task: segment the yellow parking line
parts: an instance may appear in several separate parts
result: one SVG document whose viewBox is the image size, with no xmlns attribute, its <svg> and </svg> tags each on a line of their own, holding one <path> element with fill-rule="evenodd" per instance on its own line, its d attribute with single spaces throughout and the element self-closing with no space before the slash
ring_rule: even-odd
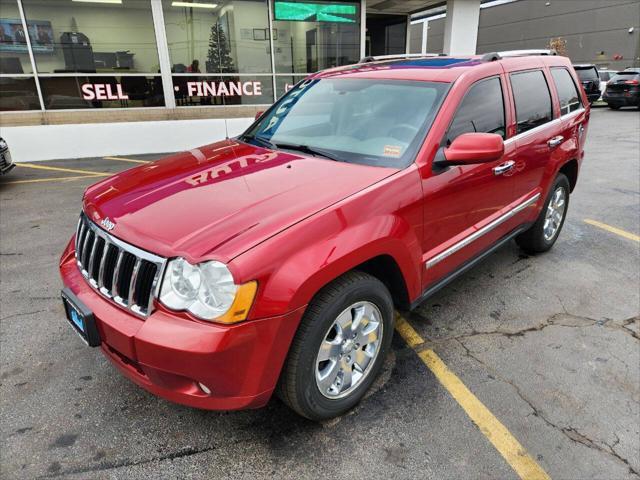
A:
<svg viewBox="0 0 640 480">
<path fill-rule="evenodd" d="M 628 239 L 633 241 L 640 242 L 640 236 L 634 234 L 618 228 L 608 225 L 607 224 L 590 219 L 585 219 L 584 222 L 586 223 L 600 228 Z"/>
<path fill-rule="evenodd" d="M 86 175 L 97 176 L 110 176 L 114 173 L 97 172 L 84 170 L 63 168 L 61 167 L 54 167 L 42 165 L 37 165 L 26 163 L 16 163 L 16 166 L 19 167 L 35 169 L 73 173 L 78 173 Z"/>
<path fill-rule="evenodd" d="M 103 159 L 119 161 L 135 163 L 142 163 L 140 164 L 150 163 L 150 161 L 134 159 L 120 157 L 116 157 L 106 156 L 107 157 L 103 157 Z"/>
<path fill-rule="evenodd" d="M 86 178 L 96 178 L 96 175 L 82 175 L 84 176 L 61 177 L 46 178 L 25 180 L 21 180 L 5 182 L 1 183 L 5 185 L 14 184 L 42 183 L 45 182 L 60 182 L 71 181 Z"/>
<path fill-rule="evenodd" d="M 424 349 L 415 351 L 420 358 L 442 385 L 460 405 L 469 417 L 509 464 L 522 480 L 550 480 L 549 476 L 525 450 L 515 437 L 508 430 L 480 401 L 446 365 L 432 349 Z M 399 333 L 414 350 L 425 342 L 404 318 L 398 316 L 396 326 Z"/>
</svg>

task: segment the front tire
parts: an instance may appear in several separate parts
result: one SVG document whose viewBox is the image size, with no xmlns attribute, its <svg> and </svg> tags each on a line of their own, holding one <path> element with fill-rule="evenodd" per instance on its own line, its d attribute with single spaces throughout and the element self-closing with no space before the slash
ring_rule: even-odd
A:
<svg viewBox="0 0 640 480">
<path fill-rule="evenodd" d="M 362 272 L 353 271 L 346 274 L 324 287 L 314 298 L 307 308 L 293 341 L 279 381 L 277 393 L 286 404 L 299 414 L 312 420 L 324 420 L 344 414 L 359 402 L 380 372 L 392 340 L 394 323 L 392 298 L 384 284 L 374 277 Z"/>
<path fill-rule="evenodd" d="M 525 252 L 533 254 L 547 251 L 552 248 L 559 235 L 564 223 L 568 209 L 569 203 L 570 185 L 568 179 L 564 174 L 560 173 L 556 178 L 551 188 L 548 196 L 536 222 L 528 230 L 516 237 L 516 242 Z"/>
</svg>

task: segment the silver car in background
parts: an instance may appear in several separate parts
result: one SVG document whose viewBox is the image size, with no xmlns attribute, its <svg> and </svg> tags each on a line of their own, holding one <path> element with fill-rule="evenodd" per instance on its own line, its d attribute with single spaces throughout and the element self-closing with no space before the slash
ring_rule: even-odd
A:
<svg viewBox="0 0 640 480">
<path fill-rule="evenodd" d="M 7 173 L 15 167 L 6 141 L 0 137 L 0 175 L 3 175 Z"/>
</svg>

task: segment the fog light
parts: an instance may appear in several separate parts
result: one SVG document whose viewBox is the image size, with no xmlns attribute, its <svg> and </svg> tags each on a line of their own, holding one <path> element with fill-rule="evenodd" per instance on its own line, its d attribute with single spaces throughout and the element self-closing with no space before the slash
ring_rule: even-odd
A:
<svg viewBox="0 0 640 480">
<path fill-rule="evenodd" d="M 212 394 L 211 393 L 211 390 L 205 385 L 199 382 L 198 381 L 198 385 L 202 391 L 208 395 Z"/>
</svg>

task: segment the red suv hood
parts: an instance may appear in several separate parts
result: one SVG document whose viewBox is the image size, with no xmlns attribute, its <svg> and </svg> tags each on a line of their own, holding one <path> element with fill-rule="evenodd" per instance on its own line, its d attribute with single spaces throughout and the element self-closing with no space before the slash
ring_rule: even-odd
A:
<svg viewBox="0 0 640 480">
<path fill-rule="evenodd" d="M 209 257 L 227 261 L 259 243 L 320 210 L 381 180 L 398 170 L 350 164 L 266 149 L 230 140 L 217 143 L 182 153 L 120 173 L 90 187 L 84 196 L 84 212 L 98 225 L 107 216 L 115 225 L 109 233 L 129 243 L 163 256 L 183 256 L 193 262 Z"/>
</svg>

